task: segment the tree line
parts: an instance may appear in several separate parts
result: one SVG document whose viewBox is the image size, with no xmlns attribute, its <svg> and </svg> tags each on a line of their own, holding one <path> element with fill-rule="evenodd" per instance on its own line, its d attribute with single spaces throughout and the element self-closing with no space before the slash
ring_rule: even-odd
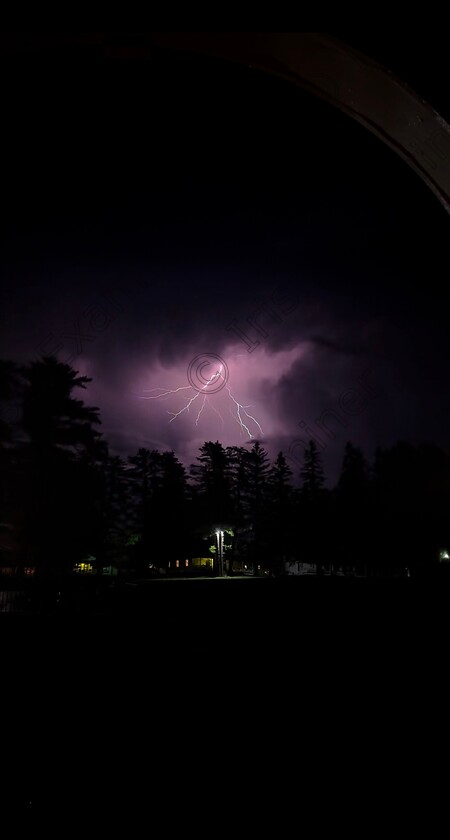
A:
<svg viewBox="0 0 450 840">
<path fill-rule="evenodd" d="M 259 440 L 245 446 L 224 447 L 218 440 L 203 443 L 195 463 L 188 471 L 173 453 L 142 448 L 125 459 L 112 455 L 100 430 L 99 408 L 87 406 L 77 395 L 92 381 L 53 357 L 46 357 L 23 366 L 0 360 L 0 564 L 35 568 L 40 575 L 64 575 L 88 557 L 99 570 L 109 565 L 144 577 L 152 571 L 183 569 L 186 558 L 214 556 L 216 529 L 224 530 L 226 567 L 230 573 L 243 568 L 259 573 L 284 574 L 289 563 L 312 563 L 319 572 L 323 568 L 372 574 L 431 569 L 441 551 L 449 546 L 450 462 L 448 454 L 432 444 L 413 445 L 404 441 L 376 452 L 372 464 L 350 441 L 346 444 L 339 478 L 334 488 L 326 488 L 320 451 L 313 440 L 308 443 L 300 471 L 296 476 L 282 451 L 273 462 Z"/>
</svg>

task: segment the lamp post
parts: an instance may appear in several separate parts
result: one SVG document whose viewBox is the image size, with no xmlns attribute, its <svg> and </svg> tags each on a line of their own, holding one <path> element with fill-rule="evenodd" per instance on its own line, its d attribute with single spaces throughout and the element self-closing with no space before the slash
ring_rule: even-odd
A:
<svg viewBox="0 0 450 840">
<path fill-rule="evenodd" d="M 223 547 L 223 542 L 224 532 L 221 530 L 216 530 L 217 545 L 217 549 L 218 567 L 219 576 L 224 577 Z"/>
<path fill-rule="evenodd" d="M 221 576 L 220 552 L 220 534 L 219 530 L 216 530 L 217 548 L 217 563 L 218 575 Z"/>
</svg>

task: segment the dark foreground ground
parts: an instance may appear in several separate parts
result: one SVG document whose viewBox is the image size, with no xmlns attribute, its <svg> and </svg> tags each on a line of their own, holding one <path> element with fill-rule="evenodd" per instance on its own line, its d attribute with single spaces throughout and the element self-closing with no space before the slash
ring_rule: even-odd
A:
<svg viewBox="0 0 450 840">
<path fill-rule="evenodd" d="M 107 659 L 117 653 L 125 642 L 130 656 L 140 654 L 156 659 L 213 656 L 258 658 L 276 650 L 278 656 L 296 651 L 305 654 L 319 645 L 323 650 L 336 646 L 340 651 L 350 651 L 366 644 L 409 645 L 418 640 L 437 643 L 446 637 L 450 605 L 450 577 L 381 579 L 303 576 L 274 579 L 265 577 L 157 579 L 137 582 L 117 582 L 93 578 L 76 581 L 60 589 L 30 590 L 19 598 L 17 611 L 0 612 L 0 631 L 6 646 L 27 662 L 36 646 L 47 656 L 63 654 L 65 644 L 72 653 L 79 652 L 86 661 Z"/>
<path fill-rule="evenodd" d="M 333 762 L 333 739 L 342 741 L 334 756 L 344 754 L 355 734 L 365 756 L 391 728 L 390 750 L 405 727 L 408 743 L 417 745 L 418 733 L 424 724 L 428 732 L 445 705 L 450 641 L 450 586 L 444 581 L 308 578 L 293 579 L 157 580 L 129 587 L 97 612 L 75 608 L 50 615 L 1 615 L 1 813 L 43 820 L 62 810 L 65 816 L 95 808 L 114 814 L 116 809 L 158 809 L 169 795 L 167 819 L 174 819 L 174 802 L 191 789 L 189 820 L 217 797 L 218 766 L 230 768 L 234 802 L 255 782 L 260 804 L 268 785 L 294 763 Z"/>
</svg>

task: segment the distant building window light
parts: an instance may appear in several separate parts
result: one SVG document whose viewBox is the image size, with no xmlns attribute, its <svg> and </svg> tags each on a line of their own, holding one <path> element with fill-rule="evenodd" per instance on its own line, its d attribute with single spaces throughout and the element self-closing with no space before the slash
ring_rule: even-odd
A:
<svg viewBox="0 0 450 840">
<path fill-rule="evenodd" d="M 185 561 L 185 566 L 188 567 L 189 565 L 189 561 L 187 558 Z"/>
<path fill-rule="evenodd" d="M 176 560 L 176 568 L 179 568 L 179 560 Z"/>
<path fill-rule="evenodd" d="M 192 558 L 191 563 L 192 567 L 203 567 L 212 568 L 213 566 L 213 562 L 212 558 Z"/>
<path fill-rule="evenodd" d="M 93 572 L 93 566 L 91 563 L 87 562 L 81 562 L 75 565 L 75 571 L 80 574 L 92 574 Z"/>
</svg>

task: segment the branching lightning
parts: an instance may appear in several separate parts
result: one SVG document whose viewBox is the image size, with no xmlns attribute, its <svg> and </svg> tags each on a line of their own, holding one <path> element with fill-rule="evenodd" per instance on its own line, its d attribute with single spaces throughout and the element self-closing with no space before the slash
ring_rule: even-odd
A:
<svg viewBox="0 0 450 840">
<path fill-rule="evenodd" d="M 208 394 L 207 389 L 215 384 L 219 379 L 223 380 L 223 387 L 227 392 L 234 408 L 229 411 L 238 424 L 242 433 L 243 431 L 251 440 L 254 436 L 251 430 L 251 424 L 254 424 L 262 435 L 263 431 L 257 419 L 246 411 L 252 406 L 241 404 L 234 396 L 223 374 L 223 365 L 220 365 L 219 369 L 209 378 L 201 388 L 197 390 L 193 385 L 182 386 L 173 389 L 160 387 L 147 390 L 142 398 L 146 400 L 155 399 L 167 400 L 172 396 L 183 391 L 196 391 L 178 412 L 167 411 L 171 416 L 170 423 L 174 422 L 179 416 L 185 412 L 189 413 L 191 407 L 199 397 L 203 398 L 196 417 L 195 424 L 197 426 L 205 408 L 208 407 L 218 415 L 224 427 L 224 421 L 220 412 L 211 400 L 212 394 Z"/>
</svg>

